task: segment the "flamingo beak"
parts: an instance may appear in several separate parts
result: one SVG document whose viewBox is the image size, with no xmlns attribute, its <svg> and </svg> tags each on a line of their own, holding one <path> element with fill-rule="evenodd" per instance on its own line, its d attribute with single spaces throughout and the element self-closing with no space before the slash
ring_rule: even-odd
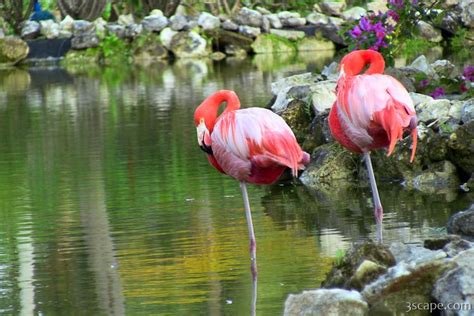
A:
<svg viewBox="0 0 474 316">
<path fill-rule="evenodd" d="M 197 138 L 199 146 L 202 147 L 204 143 L 204 137 L 207 130 L 207 128 L 205 124 L 204 119 L 200 119 L 200 122 L 196 129 L 197 129 Z"/>
</svg>

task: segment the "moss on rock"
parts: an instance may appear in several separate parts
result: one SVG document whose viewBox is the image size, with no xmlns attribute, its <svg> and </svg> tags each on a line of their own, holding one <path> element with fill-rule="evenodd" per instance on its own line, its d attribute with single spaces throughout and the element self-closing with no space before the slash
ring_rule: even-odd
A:
<svg viewBox="0 0 474 316">
<path fill-rule="evenodd" d="M 251 46 L 254 52 L 258 54 L 265 53 L 290 52 L 296 52 L 297 50 L 296 43 L 289 40 L 283 37 L 273 34 L 260 34 L 256 39 Z"/>
</svg>

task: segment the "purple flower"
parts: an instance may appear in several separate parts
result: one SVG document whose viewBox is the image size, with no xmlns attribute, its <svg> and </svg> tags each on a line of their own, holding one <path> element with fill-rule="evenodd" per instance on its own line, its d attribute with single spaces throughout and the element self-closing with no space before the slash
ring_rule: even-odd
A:
<svg viewBox="0 0 474 316">
<path fill-rule="evenodd" d="M 404 4 L 404 1 L 402 0 L 388 0 L 388 3 L 393 6 L 397 8 L 398 9 L 402 8 Z"/>
<path fill-rule="evenodd" d="M 362 34 L 362 30 L 357 25 L 353 28 L 355 29 L 350 30 L 349 33 L 352 38 L 357 38 Z"/>
<path fill-rule="evenodd" d="M 372 25 L 369 19 L 365 16 L 359 21 L 360 30 L 361 29 L 363 31 L 371 31 L 372 29 Z"/>
<path fill-rule="evenodd" d="M 430 96 L 434 98 L 435 99 L 437 99 L 444 95 L 445 95 L 445 89 L 441 87 L 437 87 L 431 94 L 430 92 Z"/>
<path fill-rule="evenodd" d="M 429 85 L 429 81 L 428 79 L 425 79 L 421 80 L 419 84 L 420 88 L 425 88 Z"/>
<path fill-rule="evenodd" d="M 412 0 L 412 4 L 415 5 L 419 4 L 418 3 L 418 0 Z"/>
<path fill-rule="evenodd" d="M 398 13 L 393 10 L 388 10 L 387 13 L 388 16 L 392 18 L 395 22 L 398 22 L 400 18 L 398 14 Z"/>
<path fill-rule="evenodd" d="M 464 68 L 463 75 L 462 75 L 465 80 L 472 82 L 474 82 L 474 66 L 470 65 Z"/>
</svg>

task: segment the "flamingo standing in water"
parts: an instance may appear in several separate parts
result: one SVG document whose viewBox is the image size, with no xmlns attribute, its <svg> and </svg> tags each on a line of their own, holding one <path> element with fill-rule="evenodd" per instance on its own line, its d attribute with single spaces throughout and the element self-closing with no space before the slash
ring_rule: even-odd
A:
<svg viewBox="0 0 474 316">
<path fill-rule="evenodd" d="M 401 140 L 404 131 L 410 131 L 413 141 L 410 161 L 413 161 L 417 143 L 417 119 L 413 103 L 407 91 L 399 81 L 392 77 L 384 74 L 384 59 L 380 53 L 370 50 L 361 50 L 351 52 L 340 61 L 340 73 L 336 90 L 337 98 L 329 114 L 329 123 L 332 135 L 342 145 L 352 151 L 363 154 L 368 171 L 375 209 L 374 211 L 377 224 L 377 240 L 382 243 L 382 230 L 383 210 L 377 188 L 370 157 L 370 150 L 380 148 L 388 147 L 387 157 L 393 152 L 397 140 Z M 359 74 L 367 65 L 368 67 L 364 74 Z"/>
<path fill-rule="evenodd" d="M 194 115 L 195 124 L 197 128 L 197 137 L 200 148 L 207 153 L 208 160 L 217 170 L 234 178 L 240 182 L 244 203 L 248 228 L 250 244 L 250 255 L 252 262 L 256 262 L 256 243 L 247 191 L 246 183 L 259 184 L 271 184 L 276 182 L 286 168 L 291 168 L 293 176 L 309 162 L 309 154 L 301 150 L 291 129 L 282 118 L 268 109 L 260 108 L 252 108 L 240 109 L 240 102 L 235 92 L 228 90 L 220 90 L 205 99 L 196 109 Z M 217 116 L 219 107 L 224 101 L 227 105 L 225 109 L 221 115 Z"/>
</svg>

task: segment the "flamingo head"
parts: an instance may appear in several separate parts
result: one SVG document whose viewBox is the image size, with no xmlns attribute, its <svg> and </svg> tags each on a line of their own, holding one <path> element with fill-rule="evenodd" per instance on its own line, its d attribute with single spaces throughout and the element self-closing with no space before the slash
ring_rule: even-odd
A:
<svg viewBox="0 0 474 316">
<path fill-rule="evenodd" d="M 204 118 L 200 118 L 198 123 L 196 127 L 197 133 L 197 138 L 199 147 L 205 152 L 209 154 L 212 154 L 212 149 L 210 145 L 211 143 L 210 133 L 206 125 L 205 120 Z"/>
<path fill-rule="evenodd" d="M 344 73 L 350 76 L 353 76 L 359 74 L 368 66 L 367 71 L 366 69 L 365 74 L 384 73 L 385 62 L 381 54 L 375 51 L 371 50 L 357 50 L 349 53 L 341 60 L 340 65 L 341 73 Z"/>
</svg>

